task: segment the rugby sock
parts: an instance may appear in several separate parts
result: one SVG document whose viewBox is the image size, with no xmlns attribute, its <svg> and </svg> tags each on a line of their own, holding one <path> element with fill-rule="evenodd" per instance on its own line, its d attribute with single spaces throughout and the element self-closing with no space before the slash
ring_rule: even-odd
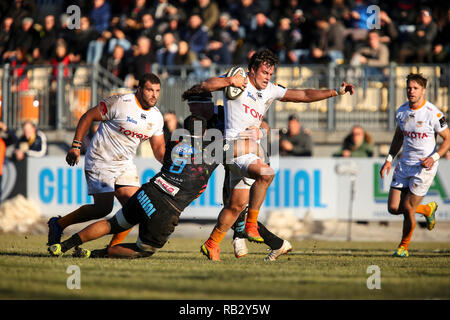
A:
<svg viewBox="0 0 450 320">
<path fill-rule="evenodd" d="M 119 244 L 123 242 L 123 241 L 131 230 L 133 229 L 131 228 L 129 229 L 124 231 L 113 235 L 113 236 L 109 244 L 110 247 L 112 247 Z"/>
<path fill-rule="evenodd" d="M 248 209 L 246 207 L 240 214 L 238 218 L 234 224 L 232 228 L 234 230 L 233 239 L 238 238 L 246 238 L 246 235 L 244 231 L 245 227 L 245 218 Z"/>
<path fill-rule="evenodd" d="M 259 233 L 264 240 L 264 243 L 268 245 L 272 250 L 275 250 L 280 249 L 283 244 L 284 240 L 280 238 L 274 234 L 269 231 L 262 223 L 258 222 L 259 229 Z"/>
<path fill-rule="evenodd" d="M 205 241 L 205 245 L 211 247 L 218 246 L 221 242 L 226 234 L 227 233 L 222 231 L 216 227 L 215 226 L 210 236 L 206 242 Z"/>
<path fill-rule="evenodd" d="M 81 245 L 83 243 L 78 233 L 76 233 L 70 238 L 66 240 L 61 243 L 61 250 L 63 253 L 73 248 L 74 247 Z"/>
<path fill-rule="evenodd" d="M 259 210 L 251 209 L 249 209 L 248 212 L 247 219 L 247 223 L 257 223 L 258 216 L 259 214 Z"/>
<path fill-rule="evenodd" d="M 404 221 L 404 223 L 402 239 L 399 246 L 403 246 L 407 251 L 415 226 L 415 223 L 411 223 L 411 225 L 410 227 L 406 225 L 408 222 Z"/>
<path fill-rule="evenodd" d="M 416 212 L 422 214 L 427 217 L 431 214 L 431 207 L 426 204 L 419 204 L 416 210 Z"/>
</svg>

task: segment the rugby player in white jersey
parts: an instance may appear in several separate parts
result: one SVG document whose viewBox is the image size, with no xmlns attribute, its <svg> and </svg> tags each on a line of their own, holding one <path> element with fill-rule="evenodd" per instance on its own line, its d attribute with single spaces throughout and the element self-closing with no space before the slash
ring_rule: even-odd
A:
<svg viewBox="0 0 450 320">
<path fill-rule="evenodd" d="M 408 101 L 399 107 L 396 113 L 397 127 L 385 162 L 380 171 L 381 177 L 384 178 L 385 173 L 389 173 L 392 167 L 392 161 L 403 146 L 401 156 L 394 172 L 388 199 L 388 211 L 395 215 L 403 214 L 404 218 L 402 239 L 398 248 L 393 255 L 399 257 L 409 257 L 408 248 L 416 223 L 415 214 L 419 213 L 425 216 L 428 230 L 433 230 L 435 223 L 435 213 L 438 205 L 433 201 L 425 205 L 420 204 L 432 183 L 437 171 L 439 158 L 446 154 L 450 145 L 450 134 L 444 114 L 435 106 L 425 99 L 427 80 L 420 74 L 408 74 L 406 84 L 406 88 Z M 444 139 L 440 147 L 436 151 L 436 138 L 438 134 Z"/>
<path fill-rule="evenodd" d="M 265 113 L 275 99 L 285 102 L 303 102 L 308 103 L 333 97 L 349 92 L 353 94 L 354 89 L 352 85 L 343 82 L 339 90 L 287 89 L 270 81 L 279 58 L 267 48 L 254 54 L 250 60 L 248 67 L 248 77 L 243 77 L 239 74 L 229 77 L 213 77 L 203 82 L 202 87 L 209 91 L 218 91 L 230 86 L 241 88 L 243 92 L 236 100 L 228 100 L 224 96 L 225 120 L 225 138 L 229 141 L 235 141 L 252 135 L 248 132 L 256 132 L 253 136 L 260 137 L 260 126 Z M 230 184 L 231 194 L 229 203 L 225 205 L 218 217 L 218 221 L 208 240 L 201 247 L 201 252 L 212 260 L 220 260 L 220 251 L 219 246 L 224 236 L 248 203 L 249 207 L 245 227 L 245 231 L 249 240 L 260 243 L 264 241 L 258 231 L 257 220 L 260 208 L 265 198 L 266 192 L 275 175 L 274 170 L 255 154 L 246 154 L 232 160 L 230 168 Z"/>
<path fill-rule="evenodd" d="M 49 246 L 60 242 L 63 230 L 70 225 L 104 217 L 112 211 L 115 196 L 123 206 L 132 195 L 139 189 L 140 185 L 136 166 L 133 161 L 138 147 L 141 142 L 149 141 L 155 157 L 160 163 L 164 159 L 165 147 L 163 129 L 163 116 L 156 106 L 159 96 L 161 87 L 159 78 L 155 74 L 147 73 L 140 80 L 137 90 L 134 94 L 117 95 L 106 98 L 93 108 L 89 110 L 81 117 L 76 129 L 72 146 L 68 152 L 66 158 L 67 163 L 72 166 L 79 163 L 81 142 L 91 125 L 93 121 L 102 121 L 89 146 L 85 158 L 85 173 L 89 194 L 93 196 L 94 203 L 85 205 L 63 217 L 52 217 L 48 223 L 49 227 L 48 242 Z M 124 232 L 113 237 L 110 246 L 120 243 L 125 237 L 128 232 Z"/>
</svg>

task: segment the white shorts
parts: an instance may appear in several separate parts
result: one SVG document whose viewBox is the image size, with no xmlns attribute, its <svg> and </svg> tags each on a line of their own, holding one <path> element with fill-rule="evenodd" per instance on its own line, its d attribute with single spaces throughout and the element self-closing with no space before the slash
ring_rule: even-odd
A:
<svg viewBox="0 0 450 320">
<path fill-rule="evenodd" d="M 424 196 L 427 194 L 428 190 L 432 183 L 437 171 L 438 166 L 438 162 L 435 162 L 432 168 L 428 170 L 420 165 L 410 166 L 403 164 L 399 162 L 396 167 L 394 172 L 393 177 L 391 184 L 391 188 L 408 188 L 415 195 L 420 196 Z"/>
<path fill-rule="evenodd" d="M 85 167 L 85 173 L 88 191 L 89 196 L 90 195 L 102 193 L 115 192 L 115 185 L 129 186 L 133 186 L 140 187 L 140 184 L 136 166 L 134 163 L 127 165 L 120 168 L 111 168 Z"/>
<path fill-rule="evenodd" d="M 233 159 L 231 164 L 228 167 L 230 171 L 230 190 L 237 189 L 250 189 L 255 180 L 248 176 L 248 169 L 249 165 L 260 158 L 257 155 L 249 153 L 251 154 L 246 154 Z"/>
</svg>

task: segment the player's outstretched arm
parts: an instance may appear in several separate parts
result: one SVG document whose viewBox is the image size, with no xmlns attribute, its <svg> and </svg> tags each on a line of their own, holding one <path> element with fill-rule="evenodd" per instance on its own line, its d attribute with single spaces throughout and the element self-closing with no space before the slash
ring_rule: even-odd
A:
<svg viewBox="0 0 450 320">
<path fill-rule="evenodd" d="M 389 153 L 380 171 L 381 178 L 383 179 L 384 177 L 384 173 L 389 174 L 390 171 L 392 167 L 392 162 L 395 157 L 400 150 L 403 144 L 403 134 L 400 128 L 398 127 L 397 126 L 389 151 Z"/>
<path fill-rule="evenodd" d="M 344 81 L 339 89 L 327 89 L 323 90 L 317 89 L 304 89 L 306 90 L 298 89 L 288 89 L 285 94 L 281 101 L 286 102 L 301 102 L 308 103 L 322 100 L 340 95 L 346 94 L 348 91 L 352 95 L 354 92 L 354 85 L 345 82 Z"/>
<path fill-rule="evenodd" d="M 72 146 L 68 152 L 66 156 L 66 162 L 71 166 L 78 164 L 80 156 L 80 151 L 81 143 L 84 137 L 88 131 L 93 121 L 101 121 L 102 119 L 101 110 L 100 112 L 99 105 L 95 107 L 90 109 L 85 113 L 82 116 L 79 121 L 76 129 Z"/>
<path fill-rule="evenodd" d="M 239 74 L 235 74 L 234 76 L 230 77 L 213 77 L 208 79 L 201 84 L 202 88 L 207 91 L 211 92 L 221 90 L 225 88 L 225 87 L 232 86 L 237 87 L 243 90 L 244 90 L 247 84 L 247 78 L 243 77 Z"/>
<path fill-rule="evenodd" d="M 428 157 L 420 159 L 422 161 L 421 165 L 427 169 L 431 169 L 434 164 L 434 162 L 441 158 L 441 157 L 445 156 L 449 149 L 450 145 L 450 132 L 449 128 L 446 128 L 446 129 L 439 133 L 439 135 L 443 138 L 443 142 L 438 150 L 433 154 Z"/>
</svg>

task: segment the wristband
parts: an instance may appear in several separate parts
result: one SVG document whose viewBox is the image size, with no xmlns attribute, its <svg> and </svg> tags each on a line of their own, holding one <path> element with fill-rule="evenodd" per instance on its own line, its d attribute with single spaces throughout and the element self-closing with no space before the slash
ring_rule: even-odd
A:
<svg viewBox="0 0 450 320">
<path fill-rule="evenodd" d="M 335 90 L 338 96 L 339 95 L 344 95 L 346 93 L 345 88 L 345 86 L 341 86 L 338 90 L 337 87 Z"/>
<path fill-rule="evenodd" d="M 440 155 L 436 152 L 434 153 L 430 156 L 435 162 L 439 160 L 440 159 Z"/>
<path fill-rule="evenodd" d="M 387 154 L 389 155 L 387 156 L 385 161 L 388 162 L 392 162 L 393 160 L 393 156 L 391 154 Z"/>
<path fill-rule="evenodd" d="M 73 140 L 73 144 L 77 144 L 82 145 L 82 142 L 78 140 Z"/>
<path fill-rule="evenodd" d="M 81 146 L 78 146 L 72 145 L 71 148 L 81 150 Z"/>
</svg>

